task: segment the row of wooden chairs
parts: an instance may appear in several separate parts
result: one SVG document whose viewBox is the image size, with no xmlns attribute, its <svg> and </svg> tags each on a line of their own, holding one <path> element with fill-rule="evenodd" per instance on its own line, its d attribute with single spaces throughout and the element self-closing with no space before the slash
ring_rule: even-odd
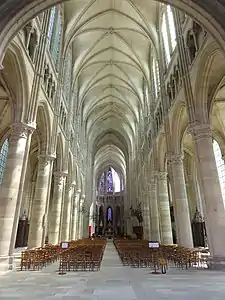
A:
<svg viewBox="0 0 225 300">
<path fill-rule="evenodd" d="M 34 270 L 39 270 L 54 262 L 58 259 L 60 252 L 62 251 L 59 245 L 55 246 L 51 245 L 46 245 L 46 246 L 42 248 L 38 248 L 30 250 L 23 251 L 21 254 L 21 257 L 20 270 L 31 270 L 36 271 Z"/>
<path fill-rule="evenodd" d="M 180 269 L 195 267 L 198 268 L 206 267 L 208 263 L 208 258 L 207 251 L 203 250 L 195 249 L 191 249 L 183 247 L 176 245 L 162 245 L 158 248 L 148 248 L 148 241 L 132 240 L 115 240 L 114 243 L 120 257 L 121 261 L 123 265 L 127 265 L 133 267 L 146 267 L 159 268 L 162 266 L 168 267 L 168 265 L 176 267 Z"/>
<path fill-rule="evenodd" d="M 69 248 L 65 250 L 60 254 L 59 271 L 60 273 L 64 273 L 68 271 L 99 271 L 103 255 L 106 244 L 106 240 L 99 239 L 91 240 L 87 240 L 83 240 L 76 243 L 70 243 Z"/>
</svg>

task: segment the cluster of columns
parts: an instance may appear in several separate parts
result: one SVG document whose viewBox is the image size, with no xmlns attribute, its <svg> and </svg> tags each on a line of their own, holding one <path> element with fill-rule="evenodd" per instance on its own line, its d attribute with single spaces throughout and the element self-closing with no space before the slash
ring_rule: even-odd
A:
<svg viewBox="0 0 225 300">
<path fill-rule="evenodd" d="M 55 244 L 63 240 L 74 240 L 83 237 L 83 216 L 81 208 L 83 206 L 84 196 L 81 196 L 81 191 L 76 189 L 76 185 L 67 181 L 67 173 L 57 172 L 52 173 L 55 156 L 45 154 L 41 154 L 38 158 L 38 167 L 36 183 L 33 198 L 31 203 L 30 226 L 29 232 L 28 247 L 31 248 L 43 246 L 47 234 L 50 243 Z M 31 137 L 34 130 L 32 126 L 21 123 L 13 124 L 9 140 L 9 147 L 8 156 L 5 168 L 3 180 L 1 187 L 0 204 L 0 258 L 7 259 L 13 255 L 23 192 L 23 188 L 28 160 Z M 51 211 L 49 211 L 49 203 L 52 178 L 54 178 L 54 188 L 52 200 Z"/>
<path fill-rule="evenodd" d="M 212 267 L 225 266 L 225 211 L 213 148 L 212 136 L 210 126 L 206 124 L 198 124 L 194 126 L 192 124 L 189 128 L 192 135 L 196 153 L 199 181 L 201 201 L 206 225 L 207 237 L 212 257 Z M 162 242 L 164 244 L 171 244 L 173 240 L 170 211 L 168 184 L 168 179 L 167 172 L 151 172 L 151 179 L 148 179 L 148 193 L 142 198 L 144 202 L 143 207 L 143 214 L 144 220 L 143 225 L 145 233 L 145 237 L 149 239 Z M 177 240 L 180 245 L 187 247 L 193 248 L 193 239 L 192 235 L 190 211 L 185 181 L 183 159 L 183 154 L 174 154 L 169 156 L 168 167 L 172 189 L 172 194 L 176 228 Z M 145 213 L 148 208 L 150 213 Z M 195 198 L 199 198 L 199 194 Z"/>
</svg>

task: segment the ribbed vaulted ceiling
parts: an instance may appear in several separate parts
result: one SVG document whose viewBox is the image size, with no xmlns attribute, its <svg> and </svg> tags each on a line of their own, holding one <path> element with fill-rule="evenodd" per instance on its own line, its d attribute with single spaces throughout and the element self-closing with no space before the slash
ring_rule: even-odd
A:
<svg viewBox="0 0 225 300">
<path fill-rule="evenodd" d="M 74 62 L 74 82 L 78 92 L 79 112 L 85 125 L 87 139 L 95 157 L 95 166 L 96 170 L 109 164 L 119 167 L 124 174 L 128 156 L 134 149 L 134 142 L 137 135 L 137 126 L 146 108 L 145 103 L 148 99 L 143 95 L 151 92 L 149 86 L 151 76 L 149 67 L 151 50 L 157 47 L 157 39 L 156 26 L 159 3 L 149 0 L 73 0 L 65 3 L 66 41 L 67 46 L 72 45 Z"/>
</svg>

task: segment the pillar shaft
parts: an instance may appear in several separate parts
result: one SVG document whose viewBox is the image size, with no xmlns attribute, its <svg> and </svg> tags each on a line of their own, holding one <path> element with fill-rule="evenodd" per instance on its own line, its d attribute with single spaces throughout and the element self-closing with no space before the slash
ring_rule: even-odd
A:
<svg viewBox="0 0 225 300">
<path fill-rule="evenodd" d="M 79 209 L 78 214 L 79 216 L 78 221 L 78 225 L 77 223 L 78 227 L 77 228 L 78 234 L 77 238 L 80 239 L 82 239 L 83 235 L 83 229 L 84 225 L 83 227 L 84 218 L 83 213 L 84 215 L 84 198 L 81 198 L 79 204 Z"/>
<path fill-rule="evenodd" d="M 68 183 L 66 184 L 64 202 L 63 213 L 62 232 L 61 239 L 68 242 L 69 238 L 70 224 L 71 220 L 70 215 L 72 207 L 72 201 L 74 193 L 74 185 L 70 183 Z"/>
<path fill-rule="evenodd" d="M 48 202 L 48 191 L 49 187 L 50 179 L 52 175 L 52 168 L 55 157 L 46 155 L 41 155 L 39 158 L 38 171 L 36 183 L 35 192 L 32 204 L 31 213 L 30 226 L 28 243 L 28 247 L 31 248 L 39 247 L 43 246 L 44 242 L 45 229 L 46 225 L 46 206 Z"/>
<path fill-rule="evenodd" d="M 162 240 L 160 238 L 159 217 L 159 213 L 157 197 L 157 185 L 154 179 L 151 181 L 150 190 L 150 203 L 151 221 L 151 240 L 154 241 L 158 241 Z"/>
<path fill-rule="evenodd" d="M 49 212 L 50 216 L 49 233 L 49 243 L 53 244 L 54 245 L 59 243 L 60 239 L 60 235 L 62 211 L 63 197 L 64 191 L 65 177 L 66 175 L 62 173 L 54 173 L 54 186 L 53 199 L 53 203 L 51 212 Z"/>
<path fill-rule="evenodd" d="M 162 237 L 162 241 L 160 241 L 164 244 L 172 244 L 173 242 L 172 229 L 170 213 L 169 200 L 168 192 L 167 179 L 167 173 L 165 172 L 160 172 L 158 175 L 158 190 L 159 204 L 160 218 Z"/>
<path fill-rule="evenodd" d="M 184 172 L 183 165 L 183 155 L 172 155 L 171 159 L 172 165 L 173 178 L 174 178 L 173 182 L 174 186 L 174 208 L 176 216 L 176 226 L 178 229 L 178 243 L 184 247 L 193 248 L 193 241 L 190 217 L 189 207 L 185 182 Z"/>
<path fill-rule="evenodd" d="M 205 220 L 206 224 L 207 236 L 210 248 L 210 252 L 213 257 L 213 260 L 216 266 L 221 264 L 225 265 L 225 216 L 224 205 L 221 190 L 215 158 L 214 154 L 211 131 L 209 125 L 205 124 L 199 124 L 189 128 L 194 139 L 196 151 L 198 162 L 198 166 L 201 192 L 202 202 Z"/>
<path fill-rule="evenodd" d="M 73 206 L 72 224 L 71 240 L 77 240 L 78 238 L 78 230 L 79 214 L 79 208 L 80 196 L 80 192 L 78 189 L 75 193 L 74 201 Z"/>
<path fill-rule="evenodd" d="M 143 203 L 142 205 L 143 209 L 143 229 L 144 239 L 147 240 L 151 240 L 151 236 L 150 219 L 150 215 L 149 198 L 149 194 L 147 189 L 144 191 L 142 199 Z"/>
<path fill-rule="evenodd" d="M 13 234 L 14 222 L 18 222 L 18 220 L 15 220 L 16 210 L 17 210 L 19 216 L 21 202 L 18 206 L 18 198 L 20 185 L 20 181 L 23 169 L 24 161 L 26 154 L 26 148 L 28 140 L 31 136 L 31 132 L 33 129 L 27 125 L 19 123 L 12 126 L 11 134 L 9 140 L 9 148 L 7 160 L 5 168 L 4 173 L 3 181 L 1 186 L 0 205 L 0 257 L 7 257 L 10 253 L 10 247 L 11 239 L 16 239 L 11 235 Z"/>
</svg>

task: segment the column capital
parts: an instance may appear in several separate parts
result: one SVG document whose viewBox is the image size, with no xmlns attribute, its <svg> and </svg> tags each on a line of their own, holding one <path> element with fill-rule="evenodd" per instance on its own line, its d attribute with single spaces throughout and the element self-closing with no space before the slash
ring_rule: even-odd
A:
<svg viewBox="0 0 225 300">
<path fill-rule="evenodd" d="M 167 180 L 167 174 L 169 173 L 165 172 L 158 172 L 158 174 L 157 175 L 159 180 Z"/>
<path fill-rule="evenodd" d="M 10 139 L 16 139 L 23 138 L 27 139 L 28 135 L 33 133 L 33 132 L 36 128 L 35 124 L 31 123 L 32 124 L 27 124 L 20 122 L 19 122 L 11 125 L 11 128 Z"/>
<path fill-rule="evenodd" d="M 212 138 L 212 132 L 211 128 L 209 124 L 193 123 L 192 123 L 188 125 L 188 131 L 192 136 L 194 140 L 198 140 L 208 138 Z"/>
<path fill-rule="evenodd" d="M 183 158 L 184 158 L 183 154 L 172 154 L 170 160 L 172 164 L 183 164 Z"/>
<path fill-rule="evenodd" d="M 38 157 L 39 162 L 44 164 L 48 164 L 48 163 L 53 161 L 57 158 L 56 157 L 55 155 L 45 154 L 40 154 Z"/>
<path fill-rule="evenodd" d="M 54 182 L 59 185 L 62 185 L 64 182 L 67 175 L 66 173 L 60 172 L 55 172 L 53 173 L 54 177 Z"/>
<path fill-rule="evenodd" d="M 76 195 L 80 195 L 81 193 L 81 189 L 76 189 L 75 193 Z"/>
<path fill-rule="evenodd" d="M 73 183 L 70 182 L 66 183 L 65 187 L 67 191 L 69 191 L 73 189 L 74 187 L 75 189 L 75 184 Z"/>
</svg>

